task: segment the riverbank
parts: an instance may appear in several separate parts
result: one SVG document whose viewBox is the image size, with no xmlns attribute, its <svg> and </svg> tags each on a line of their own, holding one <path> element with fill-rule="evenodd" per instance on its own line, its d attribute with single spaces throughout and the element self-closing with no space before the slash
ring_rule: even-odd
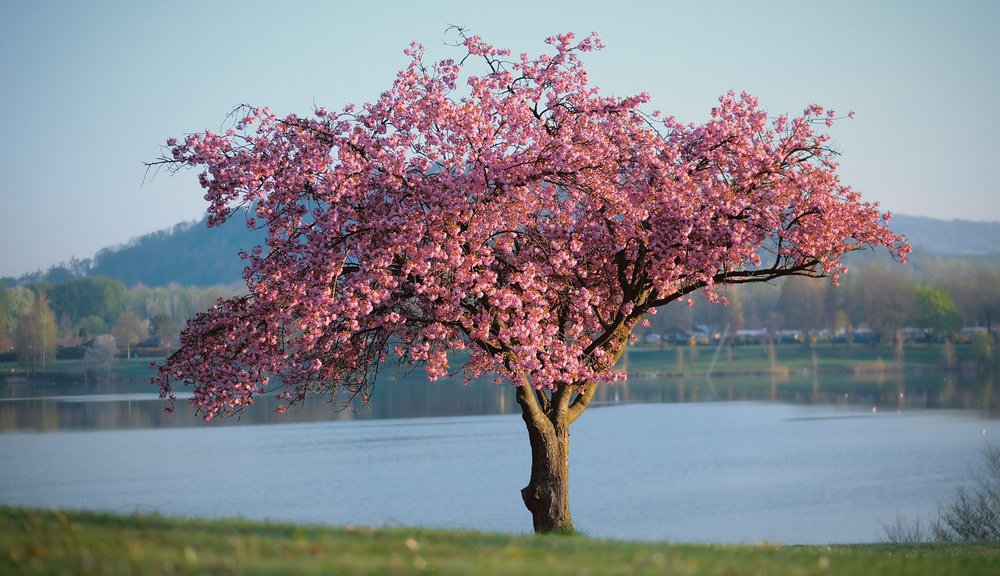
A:
<svg viewBox="0 0 1000 576">
<path fill-rule="evenodd" d="M 991 356 L 968 343 L 937 343 L 929 344 L 909 343 L 905 345 L 858 344 L 850 345 L 826 342 L 808 346 L 796 343 L 771 345 L 765 344 L 709 346 L 631 346 L 620 362 L 628 371 L 631 378 L 648 377 L 704 375 L 710 373 L 714 376 L 741 375 L 782 375 L 810 373 L 836 375 L 890 374 L 904 372 L 966 372 L 987 371 L 995 367 Z"/>
<path fill-rule="evenodd" d="M 239 520 L 192 520 L 157 516 L 35 510 L 0 507 L 0 572 L 7 574 L 290 574 L 450 574 L 477 575 L 512 574 L 696 574 L 703 575 L 726 574 L 962 574 L 967 576 L 995 574 L 1000 570 L 1000 548 L 980 545 L 921 545 L 777 546 L 766 543 L 743 545 L 703 545 L 659 544 L 591 539 L 583 535 L 563 536 L 508 535 L 477 532 L 394 528 L 380 529 L 270 523 Z"/>
<path fill-rule="evenodd" d="M 986 371 L 996 367 L 992 356 L 967 343 L 941 343 L 927 344 L 909 343 L 904 346 L 865 344 L 846 345 L 824 342 L 809 346 L 796 343 L 776 344 L 727 345 L 667 346 L 632 345 L 619 362 L 619 367 L 628 371 L 631 377 L 702 376 L 709 372 L 715 376 L 738 375 L 784 375 L 809 372 L 824 374 L 864 374 L 868 373 Z M 32 379 L 48 380 L 57 383 L 74 382 L 86 379 L 147 380 L 155 373 L 150 364 L 164 362 L 162 357 L 144 358 L 117 359 L 106 374 L 94 373 L 83 360 L 58 360 L 30 374 L 17 362 L 0 362 L 0 376 L 7 380 Z M 464 352 L 453 352 L 452 365 L 459 366 L 464 363 Z"/>
</svg>

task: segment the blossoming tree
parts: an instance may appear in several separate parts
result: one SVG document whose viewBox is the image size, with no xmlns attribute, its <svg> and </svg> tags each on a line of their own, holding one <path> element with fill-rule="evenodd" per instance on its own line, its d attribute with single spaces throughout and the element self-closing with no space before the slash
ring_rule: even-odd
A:
<svg viewBox="0 0 1000 576">
<path fill-rule="evenodd" d="M 849 251 L 881 245 L 903 260 L 909 247 L 886 227 L 889 217 L 839 181 L 827 137 L 814 130 L 837 116 L 815 104 L 798 117 L 769 117 L 750 95 L 724 94 L 706 124 L 692 125 L 640 109 L 649 96 L 604 97 L 590 84 L 579 56 L 601 46 L 596 34 L 577 41 L 571 33 L 547 39 L 550 50 L 537 58 L 517 56 L 462 33 L 461 59 L 427 63 L 417 43 L 406 51 L 411 61 L 375 102 L 334 113 L 321 108 L 308 116 L 275 117 L 267 108 L 240 107 L 228 133 L 204 132 L 168 142 L 170 154 L 151 164 L 200 167 L 211 226 L 239 216 L 251 227 L 266 226 L 266 244 L 244 252 L 247 293 L 223 301 L 190 321 L 178 348 L 153 378 L 173 408 L 175 382 L 194 385 L 192 404 L 206 419 L 241 411 L 262 394 L 275 394 L 283 408 L 315 395 L 367 401 L 381 366 L 394 361 L 422 365 L 430 381 L 459 372 L 469 379 L 488 374 L 513 385 L 533 453 L 530 479 L 522 494 L 537 532 L 572 529 L 568 495 L 568 432 L 603 383 L 626 377 L 613 367 L 645 315 L 700 291 L 717 302 L 719 285 L 767 281 L 787 275 L 836 278 L 846 269 L 839 259 Z M 448 351 L 466 350 L 463 364 L 451 367 Z"/>
</svg>

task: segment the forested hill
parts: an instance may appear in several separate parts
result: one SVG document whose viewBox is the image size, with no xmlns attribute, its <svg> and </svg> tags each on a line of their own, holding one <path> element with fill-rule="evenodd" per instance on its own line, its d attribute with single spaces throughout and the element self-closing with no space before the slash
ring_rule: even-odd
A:
<svg viewBox="0 0 1000 576">
<path fill-rule="evenodd" d="M 940 255 L 959 255 L 964 256 L 977 255 L 1000 254 L 1000 222 L 977 222 L 962 220 L 943 220 L 917 216 L 894 215 L 890 225 L 892 229 L 907 236 L 911 244 L 923 252 Z"/>
<path fill-rule="evenodd" d="M 120 280 L 127 285 L 163 286 L 172 283 L 195 286 L 223 285 L 240 282 L 244 263 L 238 256 L 239 250 L 263 243 L 263 231 L 248 231 L 241 218 L 235 218 L 219 228 L 208 229 L 205 221 L 181 223 L 171 228 L 139 237 L 122 246 L 102 249 L 92 259 L 52 268 L 45 274 L 37 274 L 4 284 L 27 283 L 44 279 L 54 282 L 81 275 L 102 276 Z M 895 215 L 891 222 L 893 229 L 908 236 L 917 253 L 946 256 L 1000 255 L 1000 222 L 978 222 Z"/>
<path fill-rule="evenodd" d="M 199 222 L 188 222 L 134 239 L 125 246 L 102 249 L 94 257 L 86 274 L 117 279 L 128 285 L 143 284 L 150 286 L 162 286 L 172 283 L 183 285 L 202 286 L 230 284 L 241 280 L 245 262 L 238 257 L 240 249 L 247 249 L 264 241 L 264 232 L 247 230 L 242 218 L 234 218 L 217 228 L 208 228 L 204 218 Z"/>
</svg>

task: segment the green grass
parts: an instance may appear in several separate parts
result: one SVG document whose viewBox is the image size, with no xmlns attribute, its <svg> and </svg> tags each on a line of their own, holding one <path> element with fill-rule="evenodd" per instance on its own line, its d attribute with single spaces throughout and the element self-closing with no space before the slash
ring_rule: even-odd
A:
<svg viewBox="0 0 1000 576">
<path fill-rule="evenodd" d="M 856 371 L 875 371 L 878 365 L 889 371 L 896 369 L 896 347 L 887 345 L 856 344 L 852 346 L 821 343 L 811 348 L 796 344 L 775 345 L 774 350 L 774 365 L 772 366 L 768 347 L 764 345 L 735 346 L 721 350 L 713 368 L 715 375 L 738 374 L 768 374 L 775 370 L 782 373 L 817 370 L 822 373 L 852 373 Z M 681 346 L 682 362 L 678 362 L 678 347 L 634 346 L 629 348 L 628 361 L 629 370 L 634 373 L 653 372 L 704 374 L 712 362 L 715 351 L 713 346 L 701 345 L 695 348 Z M 907 370 L 944 370 L 949 368 L 942 345 L 909 344 L 902 349 L 902 367 Z M 954 368 L 965 366 L 979 367 L 968 344 L 954 345 Z"/>
<path fill-rule="evenodd" d="M 687 545 L 606 541 L 580 536 L 541 536 L 399 528 L 389 529 L 337 528 L 230 520 L 196 520 L 134 515 L 122 516 L 103 513 L 44 511 L 0 507 L 0 574 L 452 574 L 475 575 L 510 574 L 578 575 L 651 574 L 699 575 L 780 574 L 880 574 L 959 574 L 971 576 L 1000 573 L 1000 548 L 977 545 L 857 545 L 853 546 Z"/>
</svg>

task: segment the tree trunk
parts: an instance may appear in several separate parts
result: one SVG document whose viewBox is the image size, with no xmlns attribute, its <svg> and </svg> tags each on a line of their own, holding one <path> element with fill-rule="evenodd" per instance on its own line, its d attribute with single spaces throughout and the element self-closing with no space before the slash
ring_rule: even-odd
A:
<svg viewBox="0 0 1000 576">
<path fill-rule="evenodd" d="M 532 515 L 534 531 L 538 533 L 559 532 L 573 532 L 569 504 L 568 476 L 569 424 L 535 426 L 529 417 L 525 415 L 532 455 L 531 477 L 528 485 L 521 490 L 523 501 Z"/>
<path fill-rule="evenodd" d="M 532 515 L 534 531 L 538 533 L 573 531 L 569 505 L 568 472 L 569 428 L 576 415 L 569 407 L 567 388 L 554 392 L 551 399 L 543 392 L 534 390 L 529 384 L 517 387 L 517 398 L 528 433 L 532 456 L 531 476 L 528 484 L 521 492 L 525 505 Z"/>
<path fill-rule="evenodd" d="M 528 433 L 532 457 L 531 476 L 528 484 L 521 492 L 525 505 L 532 515 L 535 533 L 573 532 L 569 503 L 569 428 L 586 409 L 598 388 L 598 381 L 562 385 L 549 394 L 534 389 L 526 376 L 521 383 L 516 389 L 516 396 Z M 604 370 L 610 370 L 619 359 L 628 341 L 629 334 L 640 319 L 640 315 L 622 322 L 605 342 Z"/>
</svg>

